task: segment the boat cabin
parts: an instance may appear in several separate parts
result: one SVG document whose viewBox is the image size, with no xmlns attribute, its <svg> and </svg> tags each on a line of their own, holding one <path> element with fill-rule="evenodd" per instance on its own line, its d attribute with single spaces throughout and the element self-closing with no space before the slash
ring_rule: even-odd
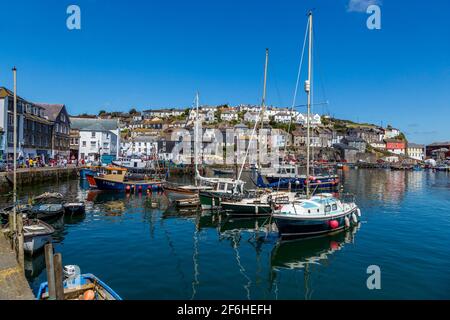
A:
<svg viewBox="0 0 450 320">
<path fill-rule="evenodd" d="M 102 173 L 98 176 L 105 179 L 121 182 L 123 182 L 125 180 L 126 172 L 127 174 L 127 170 L 126 168 L 112 167 L 106 167 L 103 173 Z"/>
</svg>

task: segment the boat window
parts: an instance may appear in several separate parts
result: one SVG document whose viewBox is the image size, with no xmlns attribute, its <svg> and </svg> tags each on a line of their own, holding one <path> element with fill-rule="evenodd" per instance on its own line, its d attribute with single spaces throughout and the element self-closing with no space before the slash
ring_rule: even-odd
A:
<svg viewBox="0 0 450 320">
<path fill-rule="evenodd" d="M 308 209 L 308 213 L 311 213 L 311 210 Z"/>
<path fill-rule="evenodd" d="M 332 209 L 333 211 L 337 210 L 337 205 L 335 204 L 332 205 Z"/>
<path fill-rule="evenodd" d="M 325 212 L 330 212 L 331 210 L 331 206 L 330 205 L 326 205 L 325 208 Z"/>
<path fill-rule="evenodd" d="M 225 192 L 226 188 L 226 184 L 224 183 L 219 183 L 218 186 L 218 190 L 224 190 Z"/>
</svg>

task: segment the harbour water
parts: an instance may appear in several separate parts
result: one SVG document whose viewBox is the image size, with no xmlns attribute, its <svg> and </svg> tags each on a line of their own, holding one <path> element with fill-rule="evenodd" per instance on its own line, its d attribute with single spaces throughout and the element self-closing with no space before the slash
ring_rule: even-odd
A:
<svg viewBox="0 0 450 320">
<path fill-rule="evenodd" d="M 86 201 L 85 217 L 73 218 L 66 217 L 55 224 L 58 230 L 54 237 L 54 249 L 63 254 L 63 264 L 77 264 L 83 273 L 93 273 L 106 282 L 125 299 L 450 299 L 450 177 L 448 173 L 426 171 L 416 172 L 359 169 L 343 172 L 342 181 L 346 191 L 354 193 L 362 212 L 362 222 L 359 227 L 333 236 L 283 243 L 279 243 L 277 233 L 254 230 L 265 223 L 267 219 L 233 219 L 217 213 L 199 212 L 182 213 L 167 207 L 168 202 L 164 194 L 154 194 L 150 197 L 89 191 L 84 184 L 74 180 L 26 189 L 22 192 L 23 197 L 48 191 L 59 191 L 72 199 Z M 26 274 L 32 288 L 36 294 L 40 282 L 46 281 L 45 262 L 42 254 L 26 261 Z M 367 289 L 367 268 L 371 265 L 378 265 L 381 271 L 381 290 Z M 160 208 L 154 209 L 150 202 L 156 202 Z"/>
</svg>

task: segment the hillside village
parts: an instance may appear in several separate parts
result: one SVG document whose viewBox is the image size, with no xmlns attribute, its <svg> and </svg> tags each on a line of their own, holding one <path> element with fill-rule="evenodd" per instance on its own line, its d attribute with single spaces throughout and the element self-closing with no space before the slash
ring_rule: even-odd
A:
<svg viewBox="0 0 450 320">
<path fill-rule="evenodd" d="M 18 151 L 20 160 L 39 158 L 39 162 L 43 164 L 64 160 L 71 162 L 78 161 L 89 162 L 101 160 L 107 162 L 119 157 L 133 157 L 152 158 L 169 161 L 181 161 L 173 158 L 173 148 L 180 142 L 180 138 L 174 138 L 174 132 L 182 128 L 193 135 L 196 118 L 201 120 L 203 135 L 203 148 L 215 142 L 219 133 L 225 138 L 230 131 L 234 134 L 232 143 L 228 142 L 222 147 L 229 147 L 234 144 L 248 146 L 255 121 L 260 121 L 261 106 L 251 105 L 238 105 L 200 106 L 198 116 L 194 108 L 174 108 L 137 110 L 133 108 L 126 112 L 107 112 L 103 110 L 96 114 L 69 115 L 65 104 L 35 103 L 18 96 Z M 315 160 L 336 161 L 353 163 L 360 162 L 388 162 L 392 163 L 422 161 L 428 158 L 445 159 L 449 156 L 450 142 L 435 143 L 425 146 L 409 141 L 402 131 L 390 126 L 384 128 L 371 124 L 365 124 L 333 118 L 327 115 L 311 114 L 310 123 L 311 127 L 310 138 Z M 304 160 L 307 135 L 306 125 L 307 119 L 306 114 L 284 108 L 270 107 L 265 108 L 262 127 L 258 125 L 255 137 L 260 134 L 260 128 L 264 128 L 271 140 L 269 148 L 279 148 L 281 157 L 297 160 Z M 13 95 L 12 91 L 4 87 L 0 87 L 0 157 L 5 161 L 12 160 L 13 126 L 12 115 Z"/>
</svg>

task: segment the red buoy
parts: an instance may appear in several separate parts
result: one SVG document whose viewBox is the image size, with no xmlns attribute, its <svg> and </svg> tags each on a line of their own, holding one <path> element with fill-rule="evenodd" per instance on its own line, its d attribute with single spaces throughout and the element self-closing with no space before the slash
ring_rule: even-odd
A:
<svg viewBox="0 0 450 320">
<path fill-rule="evenodd" d="M 339 222 L 336 220 L 331 220 L 329 223 L 330 227 L 333 229 L 335 229 L 339 227 Z"/>
<path fill-rule="evenodd" d="M 126 191 L 129 192 L 130 191 L 130 187 L 128 184 L 126 187 Z"/>
</svg>

